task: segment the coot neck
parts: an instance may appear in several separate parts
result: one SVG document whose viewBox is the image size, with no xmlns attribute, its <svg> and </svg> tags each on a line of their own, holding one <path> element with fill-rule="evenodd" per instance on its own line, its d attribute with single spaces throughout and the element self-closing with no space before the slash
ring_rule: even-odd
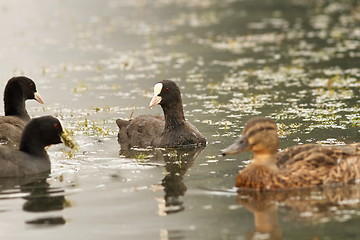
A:
<svg viewBox="0 0 360 240">
<path fill-rule="evenodd" d="M 24 131 L 21 138 L 19 150 L 28 154 L 35 157 L 40 158 L 49 159 L 49 157 L 46 151 L 45 150 L 46 145 L 39 140 L 40 138 L 39 133 L 37 133 L 28 129 L 24 129 L 30 131 Z"/>
<path fill-rule="evenodd" d="M 29 121 L 30 117 L 28 113 L 25 108 L 25 104 L 26 98 L 25 100 L 21 93 L 13 93 L 6 91 L 4 93 L 4 104 L 5 116 L 16 116 L 25 121 Z"/>
<path fill-rule="evenodd" d="M 161 105 L 162 108 L 164 113 L 165 121 L 165 126 L 164 131 L 171 130 L 176 128 L 184 124 L 185 123 L 185 119 L 183 111 L 182 103 L 181 98 L 179 102 L 179 100 L 169 104 Z"/>
</svg>

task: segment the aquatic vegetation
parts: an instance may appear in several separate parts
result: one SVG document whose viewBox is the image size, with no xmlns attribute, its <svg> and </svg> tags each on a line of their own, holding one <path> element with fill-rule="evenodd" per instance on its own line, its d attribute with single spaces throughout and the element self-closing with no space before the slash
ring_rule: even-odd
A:
<svg viewBox="0 0 360 240">
<path fill-rule="evenodd" d="M 29 186 L 3 191 L 3 197 L 9 204 L 4 204 L 2 213 L 7 220 L 1 234 L 15 238 L 27 235 L 29 227 L 16 228 L 15 224 L 39 220 L 40 228 L 48 229 L 53 220 L 41 220 L 49 215 L 62 215 L 71 228 L 83 230 L 84 226 L 78 223 L 89 222 L 88 235 L 96 231 L 104 238 L 147 238 L 160 239 L 199 238 L 209 239 L 284 238 L 312 239 L 333 236 L 354 236 L 359 214 L 358 188 L 350 189 L 325 190 L 254 195 L 239 194 L 232 187 L 235 173 L 248 164 L 249 155 L 222 160 L 217 156 L 226 143 L 238 137 L 245 122 L 254 116 L 266 116 L 276 120 L 283 147 L 303 143 L 342 144 L 360 141 L 360 91 L 360 40 L 360 9 L 358 1 L 277 1 L 198 0 L 50 1 L 40 0 L 41 9 L 35 4 L 22 2 L 26 7 L 19 8 L 20 1 L 2 1 L 0 19 L 3 26 L 10 24 L 1 41 L 2 75 L 31 75 L 36 77 L 39 89 L 47 98 L 45 107 L 28 105 L 32 117 L 48 114 L 59 116 L 66 124 L 72 137 L 79 143 L 79 151 L 74 151 L 62 146 L 49 149 L 53 170 L 48 180 L 51 189 L 57 183 L 65 192 L 55 190 L 49 197 L 59 196 L 77 200 L 63 215 L 64 201 L 58 210 L 41 203 L 51 211 L 21 214 L 22 207 L 45 197 L 42 191 L 34 191 L 35 197 L 30 198 Z M 208 146 L 200 157 L 189 164 L 186 154 L 150 152 L 146 149 L 134 149 L 133 155 L 119 155 L 115 119 L 122 117 L 130 119 L 143 113 L 161 115 L 161 109 L 148 110 L 148 103 L 152 96 L 152 87 L 155 82 L 168 78 L 174 79 L 181 87 L 186 118 L 202 131 L 207 138 Z M 258 219 L 272 220 L 266 227 L 277 227 L 275 232 L 264 232 L 259 228 L 251 232 L 235 223 L 250 223 L 250 212 Z M 93 211 L 102 213 L 94 220 L 89 221 L 91 212 L 78 211 L 85 206 Z M 183 221 L 184 217 L 199 220 L 194 224 Z M 91 226 L 104 227 L 112 231 L 99 231 Z M 116 226 L 125 226 L 127 231 L 116 231 Z M 276 209 L 280 211 L 279 222 L 275 221 Z M 52 231 L 45 230 L 44 237 L 50 237 Z M 14 23 L 14 10 L 20 11 Z M 149 221 L 137 221 L 138 216 Z M 80 221 L 70 221 L 69 216 Z M 124 212 L 130 218 L 123 219 Z M 114 224 L 109 224 L 109 215 Z M 176 215 L 180 210 L 186 213 Z M 137 231 L 145 225 L 144 231 Z"/>
<path fill-rule="evenodd" d="M 72 159 L 76 157 L 76 154 L 77 150 L 71 149 L 69 150 L 63 150 L 63 157 L 67 159 Z"/>
<path fill-rule="evenodd" d="M 82 82 L 78 82 L 76 86 L 76 87 L 73 88 L 73 92 L 76 93 L 81 93 L 86 92 L 90 89 L 89 88 L 88 84 L 86 84 Z"/>
<path fill-rule="evenodd" d="M 300 132 L 302 124 L 300 123 L 293 123 L 288 125 L 283 123 L 278 123 L 277 126 L 278 134 L 280 138 L 284 138 L 294 133 Z"/>
<path fill-rule="evenodd" d="M 147 154 L 142 152 L 140 152 L 133 157 L 133 158 L 137 160 L 138 162 L 143 163 L 147 162 L 149 161 L 149 157 L 151 157 Z"/>
<path fill-rule="evenodd" d="M 103 125 L 99 124 L 99 122 L 94 120 L 90 120 L 86 118 L 83 120 L 78 120 L 76 123 L 75 131 L 79 131 L 86 135 L 105 136 L 111 135 L 113 134 L 113 130 Z"/>
<path fill-rule="evenodd" d="M 73 135 L 73 131 L 71 131 L 63 130 L 63 133 L 61 134 L 61 138 L 66 146 L 67 146 L 73 150 L 76 151 L 78 150 L 78 144 L 74 141 L 72 137 Z"/>
</svg>

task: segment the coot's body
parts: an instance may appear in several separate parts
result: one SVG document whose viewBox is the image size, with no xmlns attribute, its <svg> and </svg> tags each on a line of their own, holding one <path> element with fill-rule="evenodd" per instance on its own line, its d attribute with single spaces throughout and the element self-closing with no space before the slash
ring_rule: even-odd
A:
<svg viewBox="0 0 360 240">
<path fill-rule="evenodd" d="M 32 175 L 39 173 L 49 172 L 51 168 L 49 157 L 45 156 L 40 158 L 35 156 L 30 155 L 24 152 L 12 149 L 6 146 L 0 146 L 0 161 L 1 165 L 0 172 L 0 178 L 7 177 L 22 177 Z"/>
<path fill-rule="evenodd" d="M 20 177 L 37 174 L 50 171 L 50 162 L 49 157 L 45 149 L 46 146 L 61 143 L 61 134 L 63 133 L 63 129 L 59 120 L 51 116 L 45 116 L 31 120 L 26 126 L 23 132 L 20 144 L 20 149 L 18 150 L 10 148 L 6 146 L 0 146 L 0 177 Z"/>
<path fill-rule="evenodd" d="M 143 115 L 131 120 L 125 120 L 119 119 L 116 121 L 119 128 L 118 140 L 121 146 L 126 148 L 137 147 L 143 148 L 148 147 L 155 147 L 176 148 L 183 147 L 206 146 L 206 139 L 195 126 L 185 120 L 182 103 L 181 94 L 179 89 L 175 82 L 168 80 L 163 80 L 155 85 L 154 90 L 154 96 L 150 103 L 150 108 L 151 108 L 158 104 L 162 107 L 164 114 L 164 119 L 156 116 Z"/>
</svg>

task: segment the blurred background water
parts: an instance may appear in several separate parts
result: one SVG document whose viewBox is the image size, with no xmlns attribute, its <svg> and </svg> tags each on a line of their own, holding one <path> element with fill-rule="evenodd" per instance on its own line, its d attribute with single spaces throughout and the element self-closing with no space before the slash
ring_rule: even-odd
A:
<svg viewBox="0 0 360 240">
<path fill-rule="evenodd" d="M 62 119 L 81 147 L 74 153 L 61 146 L 53 146 L 48 150 L 52 161 L 52 174 L 26 179 L 4 179 L 0 181 L 0 238 L 9 239 L 164 239 L 360 239 L 360 186 L 338 187 L 262 194 L 254 193 L 237 193 L 233 187 L 236 173 L 252 159 L 249 154 L 224 158 L 219 156 L 220 151 L 237 138 L 247 120 L 255 116 L 269 116 L 278 123 L 282 149 L 292 145 L 305 143 L 342 144 L 360 141 L 359 89 L 360 85 L 360 2 L 353 0 L 341 1 L 217 0 L 128 0 L 122 1 L 52 0 L 0 1 L 0 86 L 3 90 L 8 79 L 15 75 L 25 75 L 33 79 L 47 104 L 41 106 L 32 100 L 27 102 L 28 113 L 33 117 L 51 114 Z M 154 151 L 149 155 L 141 153 L 130 157 L 119 155 L 115 119 L 146 114 L 162 115 L 161 107 L 148 110 L 153 84 L 162 79 L 173 79 L 181 87 L 186 117 L 207 137 L 208 147 L 190 153 Z"/>
</svg>

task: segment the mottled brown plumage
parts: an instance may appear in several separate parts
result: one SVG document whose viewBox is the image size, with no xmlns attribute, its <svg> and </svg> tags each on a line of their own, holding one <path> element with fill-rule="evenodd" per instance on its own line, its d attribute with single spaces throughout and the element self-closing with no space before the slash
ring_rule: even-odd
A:
<svg viewBox="0 0 360 240">
<path fill-rule="evenodd" d="M 223 155 L 227 155 L 250 151 L 254 153 L 253 162 L 239 173 L 236 179 L 236 186 L 240 188 L 249 188 L 262 190 L 269 189 L 276 189 L 306 187 L 316 186 L 336 183 L 340 184 L 353 183 L 360 178 L 360 143 L 356 143 L 342 146 L 326 146 L 314 144 L 307 144 L 292 147 L 282 152 L 278 153 L 279 142 L 276 125 L 272 120 L 265 118 L 254 118 L 247 123 L 240 139 L 223 151 Z"/>
</svg>

